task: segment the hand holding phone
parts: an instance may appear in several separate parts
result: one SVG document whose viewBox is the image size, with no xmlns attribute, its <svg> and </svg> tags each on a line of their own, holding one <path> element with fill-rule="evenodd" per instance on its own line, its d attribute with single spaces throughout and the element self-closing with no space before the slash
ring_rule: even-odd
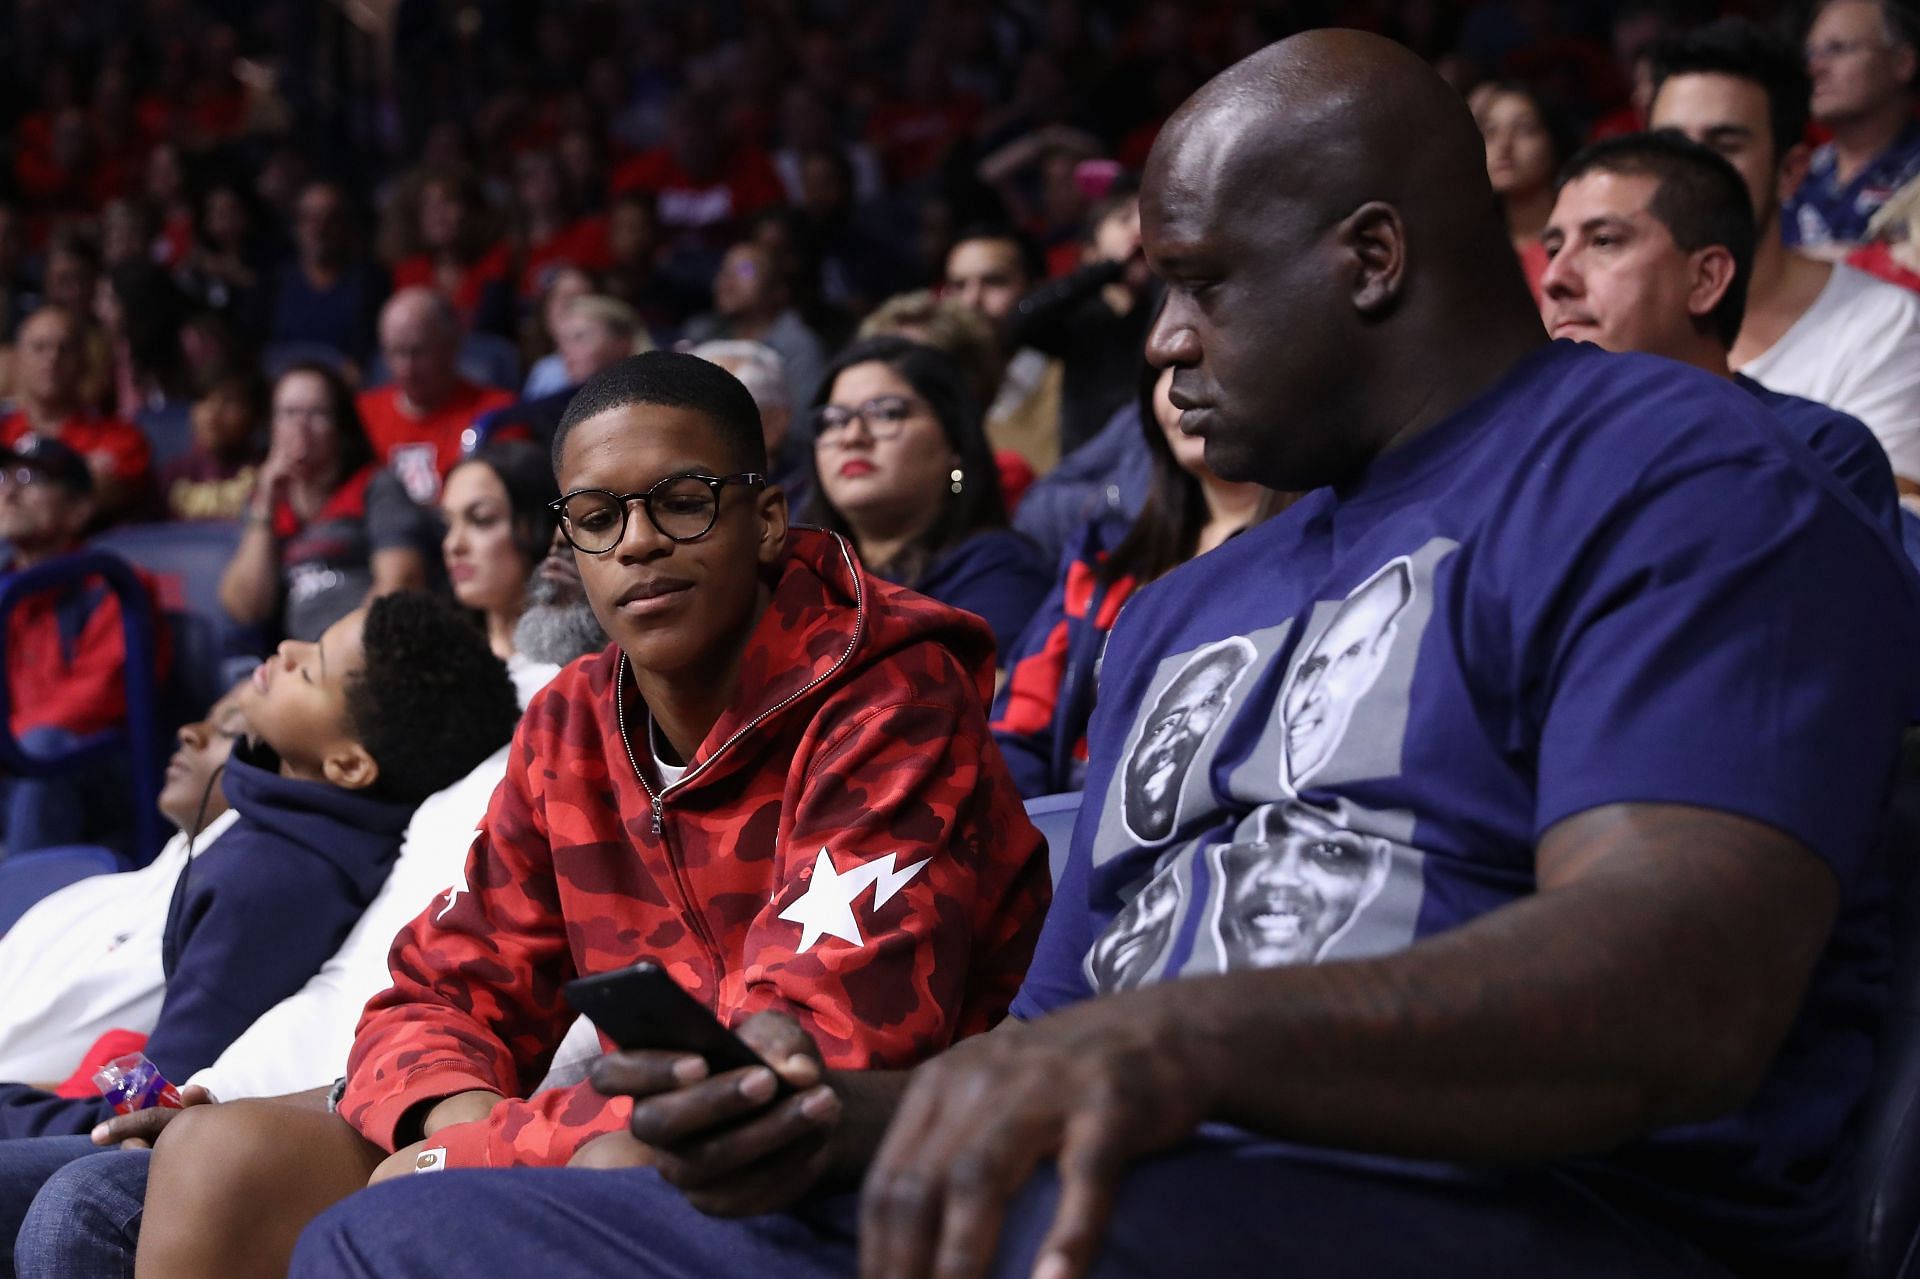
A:
<svg viewBox="0 0 1920 1279">
<path fill-rule="evenodd" d="M 563 992 L 570 1005 L 588 1017 L 623 1051 L 661 1051 L 691 1054 L 704 1059 L 712 1075 L 758 1066 L 768 1069 L 776 1081 L 772 1101 L 789 1095 L 793 1090 L 784 1078 L 655 963 L 643 960 L 627 968 L 580 978 L 568 983 Z"/>
</svg>

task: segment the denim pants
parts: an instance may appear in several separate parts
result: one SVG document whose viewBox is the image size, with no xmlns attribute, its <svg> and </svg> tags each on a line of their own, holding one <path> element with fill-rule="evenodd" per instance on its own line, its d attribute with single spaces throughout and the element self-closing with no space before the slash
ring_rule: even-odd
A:
<svg viewBox="0 0 1920 1279">
<path fill-rule="evenodd" d="M 1726 1272 L 1646 1223 L 1623 1216 L 1566 1179 L 1548 1173 L 1498 1174 L 1325 1155 L 1275 1143 L 1202 1139 L 1135 1166 L 1121 1187 L 1094 1274 L 1099 1278 L 1284 1274 L 1343 1279 L 1521 1276 L 1563 1279 L 1725 1279 Z M 416 1279 L 427 1276 L 533 1274 L 549 1279 L 737 1277 L 741 1279 L 842 1279 L 857 1270 L 857 1202 L 851 1194 L 820 1200 L 801 1212 L 740 1220 L 704 1217 L 651 1170 L 456 1170 L 401 1178 L 355 1195 L 322 1215 L 300 1238 L 291 1279 Z M 994 1279 L 1027 1279 L 1051 1221 L 1058 1186 L 1050 1172 L 1036 1175 L 1013 1203 L 1000 1239 Z"/>
<path fill-rule="evenodd" d="M 132 1245 L 124 1246 L 124 1261 L 100 1261 L 121 1251 L 118 1244 L 107 1250 L 96 1245 L 106 1237 L 106 1222 L 136 1223 L 143 1202 L 148 1151 L 96 1146 L 86 1135 L 0 1140 L 0 1275 L 132 1275 Z M 57 1226 L 50 1239 L 43 1228 Z"/>
</svg>

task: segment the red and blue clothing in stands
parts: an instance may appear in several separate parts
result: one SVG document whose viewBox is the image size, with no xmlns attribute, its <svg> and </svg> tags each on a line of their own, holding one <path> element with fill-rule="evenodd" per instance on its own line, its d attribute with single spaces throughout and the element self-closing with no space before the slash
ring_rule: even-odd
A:
<svg viewBox="0 0 1920 1279">
<path fill-rule="evenodd" d="M 1078 790 L 1083 782 L 1087 758 L 1086 730 L 1094 704 L 1101 656 L 1119 611 L 1138 585 L 1134 577 L 1125 574 L 1110 582 L 1100 580 L 1112 526 L 1096 521 L 1085 526 L 1059 580 L 1005 659 L 1008 677 L 994 704 L 991 727 L 1023 796 L 1027 798 Z"/>
<path fill-rule="evenodd" d="M 287 502 L 278 502 L 272 515 L 275 536 L 281 542 L 282 602 L 282 631 L 291 638 L 314 641 L 336 621 L 364 603 L 374 583 L 373 556 L 388 549 L 416 549 L 430 556 L 433 542 L 431 519 L 407 496 L 398 477 L 370 463 L 332 493 L 312 519 L 303 523 Z"/>
<path fill-rule="evenodd" d="M 239 820 L 191 860 L 175 887 L 162 947 L 167 992 L 144 1050 L 170 1081 L 180 1082 L 207 1066 L 262 1013 L 302 987 L 334 953 L 387 878 L 414 807 L 322 783 L 282 777 L 272 751 L 240 742 L 226 767 L 221 785 Z M 0 1138 L 85 1133 L 114 1112 L 100 1097 L 61 1097 L 22 1083 L 0 1084 Z"/>
<path fill-rule="evenodd" d="M 54 437 L 89 461 L 96 455 L 105 455 L 110 461 L 112 474 L 132 491 L 144 488 L 151 480 L 152 456 L 150 443 L 136 426 L 120 419 L 89 414 L 76 414 L 62 423 Z M 0 445 L 12 449 L 24 436 L 35 432 L 23 409 L 0 419 Z"/>
<path fill-rule="evenodd" d="M 1834 871 L 1843 906 L 1795 1024 L 1755 1096 L 1733 1113 L 1553 1167 L 1613 1204 L 1723 1258 L 1812 1265 L 1846 1253 L 1849 1120 L 1866 1090 L 1886 979 L 1885 885 L 1875 855 L 1902 727 L 1915 690 L 1920 598 L 1897 543 L 1745 391 L 1668 362 L 1559 342 L 1530 356 L 1467 408 L 1379 458 L 1351 488 L 1324 490 L 1138 593 L 1113 632 L 1094 718 L 1087 796 L 1052 912 L 1014 1014 L 1032 1019 L 1095 995 L 1192 975 L 1392 953 L 1534 894 L 1536 844 L 1555 823 L 1602 804 L 1670 802 L 1739 814 L 1791 833 Z"/>
<path fill-rule="evenodd" d="M 125 665 L 126 657 L 119 597 L 96 577 L 67 588 L 36 593 L 21 600 L 8 617 L 5 631 L 6 673 L 11 701 L 10 729 L 17 738 L 40 728 L 57 728 L 78 738 L 119 725 L 126 717 Z M 168 634 L 152 578 L 137 569 L 133 570 L 153 599 L 157 674 L 165 673 L 169 652 Z"/>
<path fill-rule="evenodd" d="M 645 745 L 650 721 L 617 647 L 567 668 L 530 704 L 461 881 L 398 935 L 390 959 L 394 986 L 370 1002 L 358 1029 L 340 1112 L 367 1138 L 388 1149 L 411 1139 L 398 1125 L 420 1102 L 476 1088 L 518 1097 L 574 1020 L 559 993 L 565 980 L 651 958 L 729 1024 L 766 1008 L 792 1012 L 816 1039 L 830 1068 L 904 1067 L 998 1021 L 1024 973 L 1048 894 L 1046 855 L 987 731 L 984 701 L 993 686 L 989 638 L 978 620 L 870 577 L 838 536 L 796 528 L 777 585 L 742 659 L 740 692 L 673 785 L 639 775 L 622 733 Z M 624 1125 L 631 1102 L 605 1099 L 584 1084 L 498 1105 L 486 1120 L 437 1131 L 450 1165 L 563 1164 L 586 1140 Z"/>
<path fill-rule="evenodd" d="M 1844 184 L 1839 180 L 1837 147 L 1829 141 L 1813 151 L 1806 177 L 1782 208 L 1782 233 L 1786 244 L 1817 247 L 1835 243 L 1857 243 L 1865 240 L 1870 219 L 1892 194 L 1920 175 L 1920 120 L 1910 120 L 1897 138 Z"/>
</svg>

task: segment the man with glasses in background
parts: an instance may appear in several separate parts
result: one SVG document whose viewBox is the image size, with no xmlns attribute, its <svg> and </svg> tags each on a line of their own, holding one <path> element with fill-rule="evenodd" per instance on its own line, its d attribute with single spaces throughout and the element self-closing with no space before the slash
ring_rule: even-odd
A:
<svg viewBox="0 0 1920 1279">
<path fill-rule="evenodd" d="M 1806 177 L 1785 205 L 1782 232 L 1787 243 L 1824 256 L 1864 240 L 1870 218 L 1893 193 L 1920 174 L 1920 123 L 1913 115 L 1910 93 L 1918 55 L 1911 16 L 1894 0 L 1830 0 L 1817 11 L 1804 47 L 1811 81 L 1811 115 L 1833 138 L 1813 152 Z"/>
</svg>

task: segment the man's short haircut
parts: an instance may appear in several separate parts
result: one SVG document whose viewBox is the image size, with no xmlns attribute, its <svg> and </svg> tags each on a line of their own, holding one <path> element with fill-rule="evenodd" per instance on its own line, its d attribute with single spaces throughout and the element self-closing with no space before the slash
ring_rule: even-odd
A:
<svg viewBox="0 0 1920 1279">
<path fill-rule="evenodd" d="M 1589 146 L 1574 156 L 1560 173 L 1559 188 L 1593 172 L 1654 178 L 1656 185 L 1648 210 L 1666 227 L 1678 247 L 1688 254 L 1714 245 L 1726 248 L 1734 260 L 1735 276 L 1709 316 L 1716 336 L 1730 349 L 1741 330 L 1757 235 L 1750 193 L 1740 175 L 1724 157 L 1672 130 L 1610 138 Z"/>
<path fill-rule="evenodd" d="M 1878 10 L 1889 46 L 1896 49 L 1904 45 L 1920 47 L 1920 10 L 1914 7 L 1911 0 L 1903 3 L 1898 0 L 1870 0 Z M 1823 11 L 1842 0 L 1818 0 L 1807 15 L 1809 28 Z"/>
<path fill-rule="evenodd" d="M 369 604 L 363 630 L 363 669 L 349 681 L 344 695 L 352 732 L 379 767 L 370 794 L 404 803 L 416 803 L 460 779 L 511 739 L 519 717 L 518 699 L 505 667 L 472 617 L 449 600 L 419 592 L 400 592 L 379 597 Z"/>
<path fill-rule="evenodd" d="M 715 364 L 726 360 L 739 366 L 729 370 L 739 379 L 762 409 L 791 409 L 791 395 L 785 373 L 784 361 L 778 352 L 763 343 L 749 340 L 717 340 L 698 344 L 690 353 Z"/>
<path fill-rule="evenodd" d="M 1008 222 L 976 222 L 965 227 L 954 238 L 949 254 L 963 244 L 975 241 L 1007 242 L 1016 248 L 1020 264 L 1030 283 L 1037 284 L 1047 277 L 1045 254 L 1035 239 Z"/>
<path fill-rule="evenodd" d="M 734 466 L 742 471 L 766 472 L 767 459 L 762 426 L 756 402 L 741 381 L 725 369 L 690 353 L 653 351 L 627 358 L 590 378 L 568 404 L 553 438 L 552 459 L 556 475 L 560 471 L 565 441 L 575 425 L 614 409 L 644 405 L 690 409 L 703 415 L 713 426 Z"/>
<path fill-rule="evenodd" d="M 1668 36 L 1653 47 L 1654 97 L 1670 77 L 1692 74 L 1720 74 L 1748 80 L 1760 85 L 1767 95 L 1774 162 L 1777 167 L 1789 150 L 1803 140 L 1809 119 L 1811 86 L 1802 55 L 1797 48 L 1746 19 L 1726 18 L 1689 32 Z"/>
</svg>

